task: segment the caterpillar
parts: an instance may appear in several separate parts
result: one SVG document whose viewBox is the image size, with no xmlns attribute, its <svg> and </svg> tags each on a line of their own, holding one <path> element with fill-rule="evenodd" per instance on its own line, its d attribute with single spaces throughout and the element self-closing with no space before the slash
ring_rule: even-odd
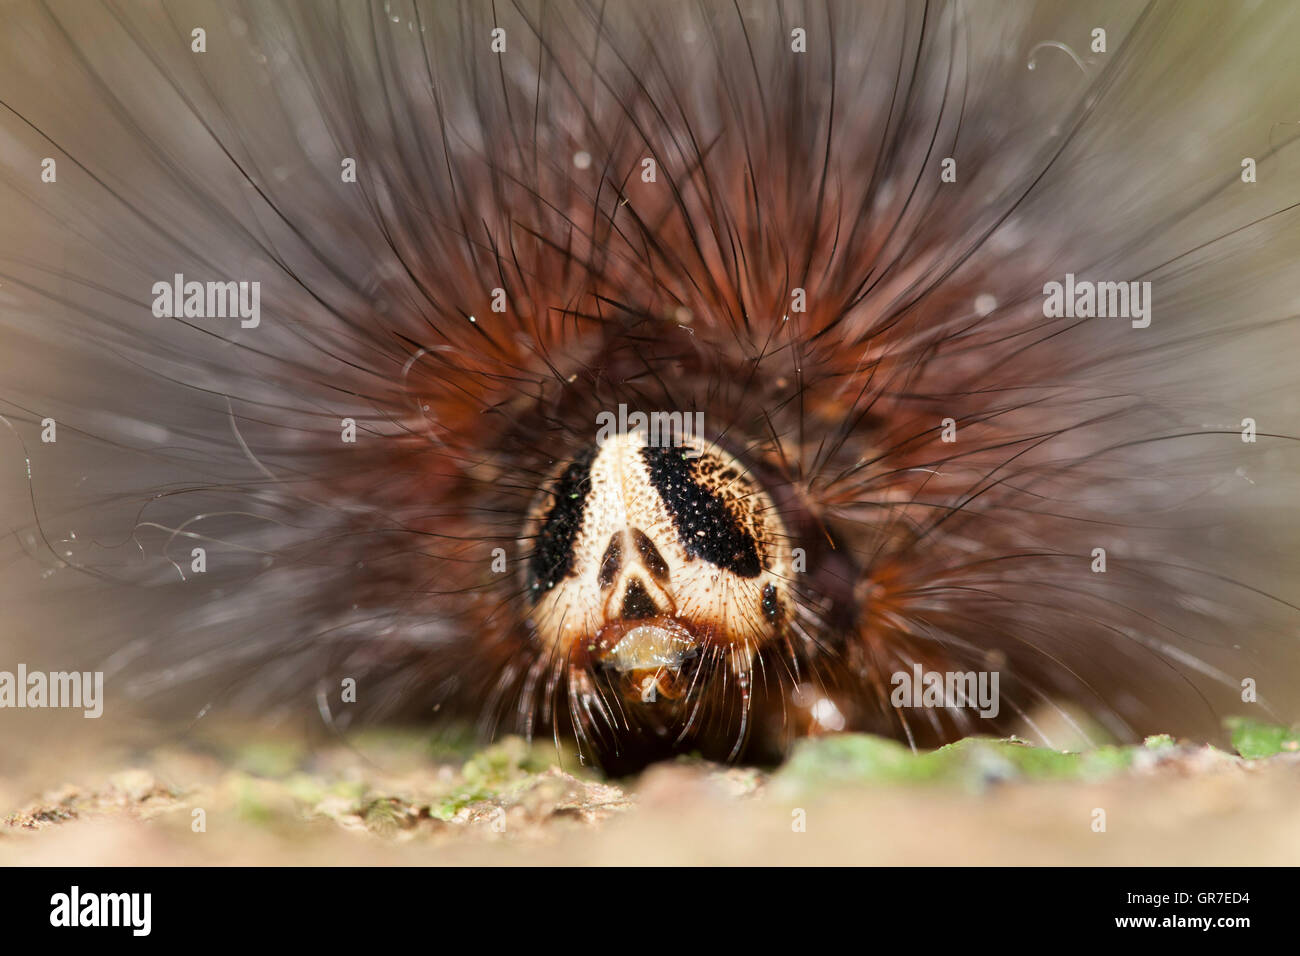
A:
<svg viewBox="0 0 1300 956">
<path fill-rule="evenodd" d="M 10 651 L 104 674 L 109 706 L 182 716 L 313 712 L 340 732 L 373 720 L 472 720 L 482 733 L 572 741 L 583 760 L 615 773 L 682 752 L 725 761 L 776 761 L 806 735 L 867 730 L 928 747 L 972 733 L 1016 733 L 1052 744 L 1172 731 L 1212 738 L 1229 712 L 1296 717 L 1295 313 L 1300 69 L 1286 44 L 1298 14 L 1286 4 L 853 2 L 212 2 L 16 4 L 1 10 L 0 102 L 6 216 L 0 234 L 7 606 L 16 611 Z"/>
</svg>

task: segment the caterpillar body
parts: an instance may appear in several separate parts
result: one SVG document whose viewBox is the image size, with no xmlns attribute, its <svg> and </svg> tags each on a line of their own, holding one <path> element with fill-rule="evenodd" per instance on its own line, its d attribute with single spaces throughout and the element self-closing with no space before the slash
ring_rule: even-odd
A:
<svg viewBox="0 0 1300 956">
<path fill-rule="evenodd" d="M 1297 12 L 1282 4 L 1212 11 L 1190 4 L 795 3 L 217 4 L 170 2 L 154 5 L 11 4 L 1 14 L 5 218 L 0 249 L 11 595 L 23 621 L 12 643 L 105 671 L 109 696 L 199 714 L 310 708 L 341 729 L 376 718 L 471 718 L 484 732 L 573 739 L 583 758 L 615 771 L 687 751 L 722 760 L 775 760 L 805 735 L 863 729 L 927 746 L 972 733 L 1129 737 L 1158 730 L 1211 735 L 1228 712 L 1294 717 L 1297 684 L 1295 303 L 1300 157 L 1289 121 L 1300 74 L 1284 40 Z"/>
</svg>

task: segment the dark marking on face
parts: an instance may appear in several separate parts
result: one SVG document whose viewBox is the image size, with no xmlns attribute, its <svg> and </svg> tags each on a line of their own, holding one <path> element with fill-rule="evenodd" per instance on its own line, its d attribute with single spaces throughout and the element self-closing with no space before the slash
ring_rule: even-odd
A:
<svg viewBox="0 0 1300 956">
<path fill-rule="evenodd" d="M 646 447 L 641 450 L 652 484 L 665 504 L 676 527 L 682 545 L 689 556 L 701 558 L 741 577 L 757 577 L 762 571 L 755 539 L 741 527 L 721 497 L 704 487 L 698 479 L 696 469 L 705 459 L 688 459 L 678 450 Z"/>
<path fill-rule="evenodd" d="M 609 588 L 613 583 L 621 567 L 622 559 L 622 550 L 621 533 L 615 532 L 611 536 L 607 547 L 602 558 L 598 576 L 598 586 L 603 591 Z"/>
<path fill-rule="evenodd" d="M 593 446 L 573 460 L 551 487 L 552 504 L 541 523 L 529 568 L 529 590 L 534 603 L 573 571 L 574 555 L 574 541 L 581 528 L 591 484 L 589 471 L 597 450 Z"/>
<path fill-rule="evenodd" d="M 775 585 L 769 583 L 763 588 L 762 595 L 762 607 L 764 615 L 769 622 L 775 624 L 778 618 L 780 609 L 777 599 L 777 591 Z"/>
<path fill-rule="evenodd" d="M 658 608 L 639 580 L 633 577 L 629 582 L 624 594 L 621 612 L 621 616 L 626 620 L 642 619 L 655 616 L 658 612 Z"/>
<path fill-rule="evenodd" d="M 657 548 L 647 535 L 638 528 L 634 528 L 631 532 L 633 541 L 643 564 L 659 584 L 668 584 L 670 573 L 667 564 Z"/>
</svg>

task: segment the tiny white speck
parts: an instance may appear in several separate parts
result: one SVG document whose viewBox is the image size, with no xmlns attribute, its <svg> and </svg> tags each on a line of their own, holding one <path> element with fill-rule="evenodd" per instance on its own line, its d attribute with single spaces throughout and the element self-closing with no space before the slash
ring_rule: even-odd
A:
<svg viewBox="0 0 1300 956">
<path fill-rule="evenodd" d="M 810 709 L 813 719 L 824 728 L 834 731 L 842 730 L 845 725 L 845 719 L 834 703 L 826 698 L 819 698 Z"/>
<path fill-rule="evenodd" d="M 981 293 L 975 298 L 974 307 L 976 314 L 982 317 L 987 315 L 994 311 L 998 305 L 997 299 L 992 295 L 988 293 Z"/>
<path fill-rule="evenodd" d="M 573 165 L 580 170 L 585 170 L 589 168 L 591 164 L 591 157 L 589 153 L 584 150 L 576 152 L 573 157 Z"/>
</svg>

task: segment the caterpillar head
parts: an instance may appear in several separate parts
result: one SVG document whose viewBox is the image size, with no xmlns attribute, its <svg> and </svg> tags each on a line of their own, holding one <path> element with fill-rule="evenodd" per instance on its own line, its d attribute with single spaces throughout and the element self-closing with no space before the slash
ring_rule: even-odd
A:
<svg viewBox="0 0 1300 956">
<path fill-rule="evenodd" d="M 628 704 L 672 713 L 702 666 L 726 665 L 743 681 L 756 652 L 776 638 L 787 615 L 787 537 L 771 498 L 733 457 L 711 442 L 692 437 L 681 443 L 660 448 L 635 431 L 590 446 L 561 467 L 533 505 L 525 575 L 532 635 L 554 657 L 567 661 L 581 683 L 598 674 L 614 680 Z"/>
</svg>

